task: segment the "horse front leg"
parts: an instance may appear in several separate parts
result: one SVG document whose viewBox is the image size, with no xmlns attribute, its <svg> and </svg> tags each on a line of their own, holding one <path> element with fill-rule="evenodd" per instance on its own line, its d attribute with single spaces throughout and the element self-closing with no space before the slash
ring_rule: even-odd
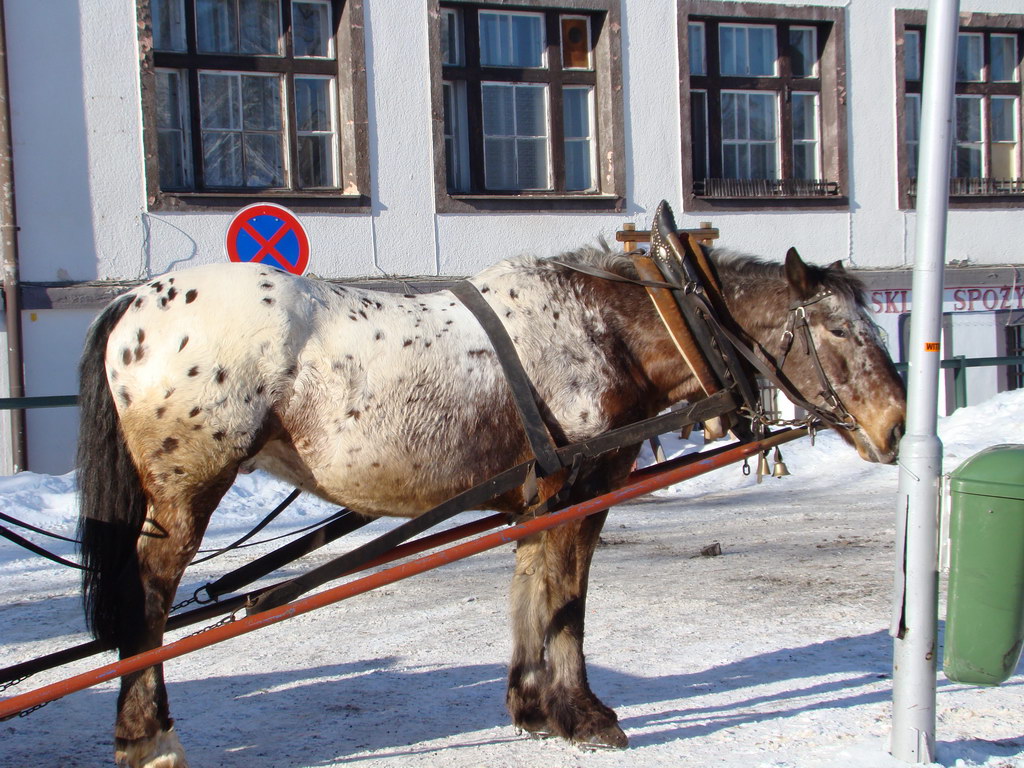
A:
<svg viewBox="0 0 1024 768">
<path fill-rule="evenodd" d="M 590 564 L 607 512 L 542 533 L 521 544 L 517 551 L 517 562 L 512 593 L 514 648 L 510 670 L 507 703 L 516 725 L 533 733 L 553 733 L 576 743 L 622 748 L 628 743 L 613 710 L 603 704 L 591 690 L 587 678 L 583 649 L 586 597 Z"/>
<path fill-rule="evenodd" d="M 516 727 L 534 735 L 544 736 L 549 734 L 550 728 L 543 701 L 549 678 L 544 655 L 544 637 L 548 619 L 547 602 L 543 579 L 544 559 L 544 534 L 538 534 L 521 541 L 516 548 L 516 562 L 510 598 L 514 646 L 509 672 L 506 704 Z"/>
</svg>

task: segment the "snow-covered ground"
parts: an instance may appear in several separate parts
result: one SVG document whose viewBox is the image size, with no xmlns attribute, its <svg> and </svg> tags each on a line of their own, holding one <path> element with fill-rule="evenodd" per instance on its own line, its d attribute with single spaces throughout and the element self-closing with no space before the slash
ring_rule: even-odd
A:
<svg viewBox="0 0 1024 768">
<path fill-rule="evenodd" d="M 889 622 L 897 469 L 863 463 L 833 433 L 783 447 L 792 476 L 756 484 L 734 465 L 612 511 L 595 559 L 589 598 L 587 645 L 591 687 L 618 712 L 632 745 L 624 752 L 585 752 L 557 740 L 535 741 L 516 734 L 504 710 L 504 678 L 510 643 L 504 610 L 512 549 L 510 545 L 167 663 L 172 709 L 193 767 L 288 768 L 299 766 L 586 766 L 590 768 L 665 766 L 748 768 L 885 768 L 902 765 L 887 754 L 891 693 Z M 0 668 L 84 640 L 76 575 L 0 540 Z M 938 678 L 938 758 L 942 766 L 1024 768 L 1024 667 L 999 688 L 973 688 Z M 114 682 L 71 695 L 25 718 L 0 724 L 0 767 L 109 765 L 116 689 Z M 1024 390 L 960 411 L 940 423 L 947 472 L 989 444 L 1024 443 Z M 0 480 L 0 510 L 65 536 L 74 532 L 73 478 L 23 474 Z M 290 490 L 263 475 L 241 477 L 213 521 L 205 546 L 214 548 L 239 536 Z M 181 596 L 270 547 L 266 545 L 227 555 L 187 572 Z M 304 496 L 259 538 L 303 526 L 332 509 Z M 23 683 L 17 690 L 36 688 L 62 675 L 47 671 Z M 391 524 L 381 522 L 348 538 L 360 542 Z M 701 548 L 719 541 L 721 557 L 699 557 Z M 85 671 L 112 656 L 72 664 L 69 671 Z M 59 544 L 55 550 L 70 556 L 72 545 Z"/>
</svg>

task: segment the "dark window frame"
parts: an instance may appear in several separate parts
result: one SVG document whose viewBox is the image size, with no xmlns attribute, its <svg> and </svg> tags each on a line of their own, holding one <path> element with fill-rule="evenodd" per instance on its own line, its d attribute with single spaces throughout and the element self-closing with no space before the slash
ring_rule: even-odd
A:
<svg viewBox="0 0 1024 768">
<path fill-rule="evenodd" d="M 725 2 L 721 0 L 680 0 L 677 36 L 679 46 L 682 167 L 684 208 L 696 211 L 736 210 L 789 210 L 794 209 L 849 210 L 846 80 L 846 26 L 845 9 L 837 7 Z M 785 87 L 819 93 L 819 135 L 822 177 L 836 184 L 837 194 L 807 196 L 789 195 L 720 197 L 696 194 L 693 173 L 693 164 L 691 91 L 707 90 L 708 85 L 717 86 L 717 91 L 737 89 L 782 92 Z M 742 78 L 717 76 L 710 72 L 702 77 L 689 74 L 689 23 L 710 21 L 719 23 L 762 24 L 775 26 L 778 51 L 785 45 L 783 30 L 790 26 L 818 28 L 819 73 L 812 88 L 810 79 L 795 79 L 780 65 L 780 76 L 771 78 Z M 786 129 L 788 121 L 782 119 L 779 140 L 783 161 L 780 172 L 789 168 L 791 131 Z M 708 127 L 710 154 L 720 153 L 720 129 L 709 113 Z M 718 48 L 717 36 L 709 35 L 705 26 L 706 57 L 709 62 Z"/>
<path fill-rule="evenodd" d="M 909 93 L 921 93 L 921 81 L 907 84 L 905 61 L 905 34 L 909 29 L 920 32 L 921 69 L 923 73 L 927 11 L 898 9 L 895 13 L 896 55 L 895 64 L 898 196 L 900 209 L 909 210 L 916 207 L 914 187 L 909 176 L 910 158 L 906 140 L 907 122 L 905 97 Z M 961 13 L 958 32 L 986 32 L 1000 34 L 1017 33 L 1017 58 L 1024 57 L 1024 14 Z M 1024 144 L 1024 64 L 1020 64 L 1018 81 L 997 84 L 956 82 L 955 94 L 1014 95 L 1018 100 L 1018 141 Z M 1024 194 L 974 195 L 957 195 L 951 190 L 949 204 L 951 208 L 966 209 L 996 209 L 1019 208 L 1024 202 Z M 987 35 L 984 47 L 984 63 L 988 65 L 990 50 Z M 986 120 L 986 144 L 991 141 L 990 122 Z M 1024 178 L 1024 167 L 1019 171 Z"/>
<path fill-rule="evenodd" d="M 621 58 L 621 22 L 619 0 L 506 0 L 502 2 L 477 2 L 473 0 L 428 0 L 429 52 L 435 205 L 437 213 L 544 211 L 623 211 L 625 206 L 625 156 Z M 556 189 L 564 180 L 564 155 L 560 90 L 552 88 L 548 126 L 555 191 L 488 191 L 483 188 L 482 132 L 479 88 L 468 87 L 482 79 L 594 86 L 596 159 L 595 191 L 570 192 Z M 473 39 L 465 39 L 466 59 L 462 67 L 443 65 L 441 58 L 441 7 L 460 8 L 464 14 L 473 10 L 517 11 L 544 13 L 549 61 L 555 61 L 555 31 L 559 14 L 591 16 L 593 70 L 562 70 L 560 59 L 548 69 L 483 68 L 469 63 L 473 54 L 479 55 L 478 45 L 473 49 Z M 471 188 L 470 192 L 448 191 L 444 141 L 444 112 L 443 83 L 447 80 L 464 80 L 467 85 Z"/>
<path fill-rule="evenodd" d="M 195 0 L 185 0 L 185 33 L 188 52 L 154 51 L 150 0 L 137 0 L 145 178 L 148 211 L 234 210 L 257 201 L 275 202 L 303 212 L 330 211 L 369 212 L 368 134 L 364 40 L 363 0 L 331 0 L 335 55 L 334 60 L 294 58 L 290 55 L 290 36 L 287 32 L 291 13 L 291 0 L 281 0 L 286 53 L 281 56 L 196 53 Z M 201 161 L 197 79 L 200 70 L 220 70 L 232 72 L 271 72 L 284 75 L 288 84 L 294 74 L 329 75 L 335 78 L 338 136 L 338 189 L 272 189 L 264 188 L 165 190 L 160 185 L 157 118 L 156 73 L 158 69 L 185 70 L 189 89 L 188 101 L 193 167 L 198 171 Z M 292 174 L 297 167 L 297 145 L 293 98 L 289 96 L 285 132 Z"/>
</svg>

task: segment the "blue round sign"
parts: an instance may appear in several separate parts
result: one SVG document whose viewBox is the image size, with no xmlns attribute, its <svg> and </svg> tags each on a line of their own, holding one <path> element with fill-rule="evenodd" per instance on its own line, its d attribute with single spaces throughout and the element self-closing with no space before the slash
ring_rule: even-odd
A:
<svg viewBox="0 0 1024 768">
<path fill-rule="evenodd" d="M 303 274 L 308 264 L 309 254 L 309 241 L 305 231 L 294 214 L 284 207 L 268 203 L 258 203 L 242 209 L 236 214 L 228 228 L 226 247 L 229 258 L 236 262 L 259 263 L 298 275 Z"/>
</svg>

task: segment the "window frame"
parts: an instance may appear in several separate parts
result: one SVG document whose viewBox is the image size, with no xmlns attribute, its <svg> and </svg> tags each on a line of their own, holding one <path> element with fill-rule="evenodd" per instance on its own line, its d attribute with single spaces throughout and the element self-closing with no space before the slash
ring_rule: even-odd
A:
<svg viewBox="0 0 1024 768">
<path fill-rule="evenodd" d="M 794 209 L 849 210 L 846 80 L 846 16 L 844 8 L 838 7 L 726 2 L 722 0 L 679 0 L 677 39 L 679 47 L 680 135 L 682 151 L 682 186 L 685 209 L 697 211 L 733 210 L 789 210 Z M 705 120 L 704 116 L 694 115 L 691 106 L 691 92 L 704 92 L 706 106 L 714 95 L 723 91 L 759 89 L 758 81 L 774 79 L 781 85 L 777 88 L 760 88 L 782 96 L 786 91 L 818 94 L 818 160 L 821 177 L 838 184 L 838 194 L 819 196 L 758 195 L 720 197 L 694 194 L 692 130 L 693 119 Z M 819 56 L 813 77 L 791 78 L 789 71 L 781 71 L 776 78 L 750 77 L 742 87 L 724 83 L 739 78 L 719 76 L 713 60 L 718 50 L 718 41 L 709 20 L 732 25 L 771 25 L 776 30 L 776 39 L 781 41 L 782 25 L 798 28 L 830 26 L 829 35 L 815 34 Z M 703 24 L 705 75 L 694 75 L 701 80 L 691 88 L 689 26 L 691 22 Z M 708 154 L 722 151 L 721 128 L 711 119 L 709 109 L 704 132 Z M 793 153 L 792 122 L 787 119 L 778 137 L 780 155 Z M 817 81 L 820 87 L 810 89 L 800 86 L 809 80 Z M 719 85 L 709 88 L 717 79 Z"/>
<path fill-rule="evenodd" d="M 907 31 L 917 31 L 919 35 L 921 77 L 923 77 L 927 12 L 922 10 L 896 9 L 895 14 L 895 81 L 897 148 L 897 188 L 899 209 L 912 211 L 917 205 L 909 174 L 911 158 L 906 139 L 909 125 L 906 106 L 907 95 L 921 94 L 920 80 L 912 90 L 907 88 L 905 49 Z M 981 82 L 956 82 L 955 95 L 961 96 L 976 95 L 991 96 L 1014 95 L 1018 101 L 1018 150 L 1020 157 L 1019 178 L 1024 178 L 1024 122 L 1020 119 L 1024 107 L 1024 63 L 1019 63 L 1017 81 Z M 982 32 L 987 36 L 1016 34 L 1018 59 L 1024 54 L 1024 14 L 960 13 L 958 33 Z M 1019 208 L 1024 202 L 1024 194 L 968 195 L 950 193 L 949 207 L 960 209 L 996 209 Z M 992 145 L 990 121 L 987 108 L 983 117 L 984 144 L 986 157 Z M 990 46 L 983 43 L 983 50 L 988 53 Z"/>
<path fill-rule="evenodd" d="M 363 0 L 328 0 L 331 21 L 337 31 L 332 40 L 334 57 L 291 57 L 290 42 L 285 34 L 293 0 L 280 0 L 284 14 L 282 55 L 250 54 L 190 53 L 196 49 L 195 0 L 184 1 L 185 52 L 155 51 L 151 13 L 151 0 L 136 0 L 139 39 L 142 125 L 147 207 L 151 211 L 175 211 L 234 210 L 260 200 L 272 201 L 301 212 L 335 211 L 366 212 L 370 211 L 368 157 L 369 153 L 364 40 Z M 285 140 L 285 165 L 292 188 L 213 189 L 165 190 L 160 186 L 159 148 L 157 116 L 156 72 L 170 70 L 180 72 L 179 82 L 189 89 L 180 97 L 187 109 L 185 116 L 189 130 L 193 164 L 188 173 L 196 186 L 193 170 L 201 158 L 195 158 L 195 146 L 201 146 L 198 81 L 200 72 L 213 70 L 241 74 L 278 74 L 283 82 L 282 103 L 286 116 L 283 132 Z M 298 174 L 298 128 L 296 122 L 294 97 L 287 85 L 294 76 L 332 77 L 337 86 L 332 97 L 337 159 L 336 188 L 296 189 Z"/>
<path fill-rule="evenodd" d="M 559 0 L 551 4 L 538 0 L 511 0 L 483 2 L 472 0 L 428 0 L 430 73 L 435 207 L 437 213 L 544 211 L 622 212 L 625 208 L 625 156 L 621 56 L 621 21 L 619 0 Z M 565 183 L 564 158 L 563 99 L 549 97 L 546 107 L 549 117 L 549 172 L 556 186 L 556 191 L 487 191 L 484 187 L 482 158 L 474 154 L 474 133 L 483 142 L 482 113 L 474 114 L 472 95 L 461 128 L 470 134 L 468 158 L 471 192 L 449 191 L 447 184 L 444 123 L 444 85 L 451 81 L 462 83 L 468 93 L 478 81 L 495 81 L 488 73 L 507 69 L 509 81 L 536 84 L 556 82 L 560 92 L 561 86 L 588 85 L 593 88 L 592 141 L 595 145 L 592 167 L 594 191 L 557 191 L 558 182 Z M 561 17 L 604 15 L 601 23 L 589 22 L 592 39 L 591 69 L 563 68 L 562 64 L 542 69 L 481 68 L 472 40 L 462 40 L 462 66 L 443 65 L 441 54 L 442 17 L 446 8 L 458 8 L 464 13 L 472 10 L 545 14 L 545 41 L 550 60 L 561 47 Z M 445 77 L 444 70 L 462 70 L 469 78 Z"/>
</svg>

